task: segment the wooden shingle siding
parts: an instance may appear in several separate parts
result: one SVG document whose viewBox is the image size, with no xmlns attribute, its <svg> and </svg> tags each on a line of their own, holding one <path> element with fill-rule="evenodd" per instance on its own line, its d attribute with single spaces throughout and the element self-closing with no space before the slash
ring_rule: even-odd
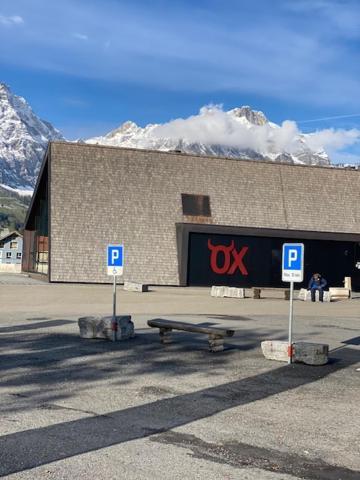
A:
<svg viewBox="0 0 360 480">
<path fill-rule="evenodd" d="M 360 172 L 322 167 L 298 166 L 161 152 L 58 142 L 50 144 L 50 229 L 51 281 L 108 282 L 105 265 L 105 247 L 111 243 L 125 243 L 125 280 L 143 283 L 178 285 L 179 279 L 176 234 L 176 223 L 191 223 L 191 217 L 183 216 L 181 194 L 206 195 L 210 197 L 211 213 L 207 223 L 216 225 L 322 232 L 340 232 L 360 235 Z M 202 223 L 206 223 L 206 217 L 202 217 Z"/>
</svg>

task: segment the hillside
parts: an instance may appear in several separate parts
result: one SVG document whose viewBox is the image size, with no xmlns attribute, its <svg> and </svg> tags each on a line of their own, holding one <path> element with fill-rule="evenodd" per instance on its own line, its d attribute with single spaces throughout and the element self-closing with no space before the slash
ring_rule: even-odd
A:
<svg viewBox="0 0 360 480">
<path fill-rule="evenodd" d="M 14 230 L 20 230 L 23 226 L 24 221 L 26 216 L 27 209 L 30 202 L 31 198 L 30 196 L 22 196 L 16 193 L 17 192 L 12 192 L 0 186 L 0 231 L 7 228 L 11 231 Z"/>
</svg>

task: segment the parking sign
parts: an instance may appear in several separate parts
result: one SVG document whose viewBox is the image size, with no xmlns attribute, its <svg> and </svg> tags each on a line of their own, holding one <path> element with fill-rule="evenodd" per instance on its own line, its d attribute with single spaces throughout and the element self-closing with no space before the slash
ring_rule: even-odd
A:
<svg viewBox="0 0 360 480">
<path fill-rule="evenodd" d="M 107 245 L 107 271 L 108 275 L 115 276 L 119 276 L 123 275 L 124 257 L 124 245 Z"/>
<path fill-rule="evenodd" d="M 282 261 L 282 281 L 287 282 L 303 282 L 304 249 L 304 245 L 301 243 L 289 243 L 283 244 Z"/>
</svg>

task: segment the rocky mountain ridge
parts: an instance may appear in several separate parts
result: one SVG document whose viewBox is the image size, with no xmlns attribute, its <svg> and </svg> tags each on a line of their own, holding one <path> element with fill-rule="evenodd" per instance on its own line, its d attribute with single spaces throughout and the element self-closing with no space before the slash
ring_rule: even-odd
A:
<svg viewBox="0 0 360 480">
<path fill-rule="evenodd" d="M 330 160 L 324 151 L 314 151 L 307 145 L 307 136 L 298 132 L 292 133 L 291 144 L 285 145 L 282 139 L 284 127 L 269 121 L 262 112 L 255 111 L 248 106 L 244 106 L 220 113 L 216 108 L 204 107 L 199 114 L 184 120 L 180 119 L 164 124 L 150 124 L 142 128 L 129 120 L 116 129 L 103 136 L 87 139 L 86 143 L 136 148 L 142 148 L 166 151 L 179 151 L 192 154 L 221 156 L 234 158 L 321 165 L 330 165 Z M 37 117 L 25 99 L 12 93 L 7 85 L 0 83 L 0 184 L 17 190 L 30 190 L 34 187 L 48 140 L 64 140 L 62 134 L 48 122 Z"/>
<path fill-rule="evenodd" d="M 206 129 L 207 120 L 210 125 L 213 120 L 212 111 L 204 109 L 198 116 L 191 117 L 190 120 L 179 120 L 165 124 L 150 124 L 142 128 L 132 121 L 127 121 L 106 135 L 87 139 L 87 143 L 122 147 L 151 149 L 165 151 L 180 151 L 184 153 L 244 159 L 265 160 L 286 163 L 317 165 L 330 165 L 330 160 L 328 156 L 323 150 L 315 151 L 307 144 L 307 134 L 295 133 L 287 150 L 278 139 L 282 134 L 282 127 L 268 120 L 262 112 L 253 110 L 248 106 L 243 106 L 221 113 L 219 127 L 223 129 L 222 136 L 224 141 L 213 141 L 208 137 L 206 142 L 181 135 L 181 129 L 188 133 L 192 124 L 196 133 L 197 122 Z M 210 130 L 209 137 L 213 134 L 213 140 L 220 136 Z M 197 136 L 190 132 L 189 137 Z M 185 122 L 189 122 L 187 126 L 183 128 Z M 176 133 L 177 125 L 180 131 Z M 256 145 L 256 138 L 260 139 Z"/>
<path fill-rule="evenodd" d="M 0 83 L 0 184 L 6 185 L 15 189 L 33 189 L 47 144 L 49 140 L 63 140 L 64 138 L 58 130 L 53 127 L 50 123 L 40 119 L 33 111 L 25 99 L 13 94 L 7 85 Z"/>
</svg>

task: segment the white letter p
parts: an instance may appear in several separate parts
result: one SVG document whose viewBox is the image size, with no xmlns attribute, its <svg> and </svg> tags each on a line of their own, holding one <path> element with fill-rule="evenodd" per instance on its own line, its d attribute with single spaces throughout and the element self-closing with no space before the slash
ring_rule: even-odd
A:
<svg viewBox="0 0 360 480">
<path fill-rule="evenodd" d="M 111 262 L 114 266 L 116 260 L 119 259 L 119 250 L 113 249 L 111 252 Z"/>
<path fill-rule="evenodd" d="M 297 250 L 293 249 L 290 249 L 289 252 L 289 267 L 291 267 L 292 262 L 295 262 L 297 260 L 298 254 Z"/>
</svg>

